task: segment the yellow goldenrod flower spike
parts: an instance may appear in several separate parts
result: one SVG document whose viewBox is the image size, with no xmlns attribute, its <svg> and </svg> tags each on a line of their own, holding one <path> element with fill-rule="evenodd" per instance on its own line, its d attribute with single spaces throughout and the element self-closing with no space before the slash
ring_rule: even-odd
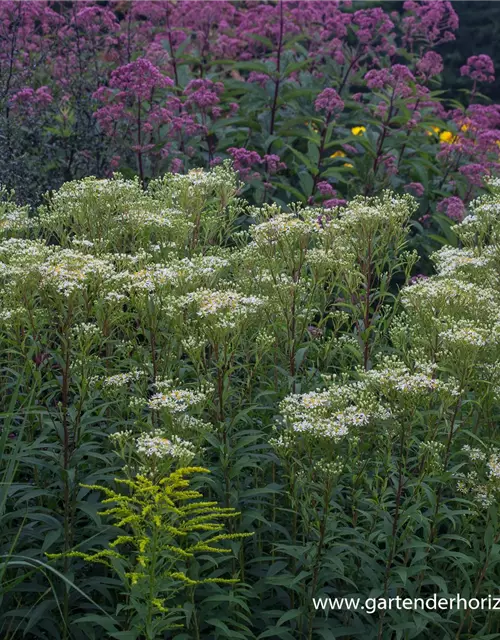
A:
<svg viewBox="0 0 500 640">
<path fill-rule="evenodd" d="M 361 135 L 366 131 L 366 127 L 362 126 L 356 126 L 351 129 L 352 134 L 356 136 Z"/>
</svg>

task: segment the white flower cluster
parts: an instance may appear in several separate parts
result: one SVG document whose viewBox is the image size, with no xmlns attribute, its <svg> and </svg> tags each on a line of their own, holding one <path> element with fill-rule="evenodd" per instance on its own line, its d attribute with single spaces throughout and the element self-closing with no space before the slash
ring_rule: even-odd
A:
<svg viewBox="0 0 500 640">
<path fill-rule="evenodd" d="M 417 368 L 412 371 L 400 360 L 396 357 L 386 356 L 372 369 L 362 374 L 364 379 L 371 384 L 388 399 L 398 403 L 405 398 L 415 401 L 420 401 L 431 398 L 433 393 L 438 392 L 445 396 L 453 397 L 458 394 L 458 388 L 453 378 L 445 382 L 436 377 L 431 364 L 427 363 L 418 363 Z"/>
<path fill-rule="evenodd" d="M 5 309 L 0 309 L 0 324 L 4 324 L 10 327 L 16 321 L 27 317 L 27 310 L 23 307 L 15 307 L 17 308 Z"/>
<path fill-rule="evenodd" d="M 215 290 L 201 289 L 194 292 L 186 294 L 182 299 L 183 305 L 187 307 L 194 305 L 195 309 L 195 315 L 202 320 L 208 320 L 216 327 L 220 329 L 234 329 L 249 316 L 254 315 L 260 311 L 265 304 L 266 301 L 262 298 L 255 296 L 246 296 L 236 291 L 230 290 Z"/>
<path fill-rule="evenodd" d="M 191 443 L 174 436 L 167 438 L 161 430 L 154 430 L 150 433 L 144 433 L 137 437 L 135 444 L 137 452 L 149 458 L 172 458 L 181 459 L 185 461 L 190 460 L 194 457 L 196 453 Z"/>
<path fill-rule="evenodd" d="M 488 509 L 495 501 L 495 497 L 487 484 L 482 484 L 476 471 L 471 471 L 470 473 L 461 475 L 457 481 L 457 491 L 463 494 L 470 495 L 480 508 Z"/>
<path fill-rule="evenodd" d="M 72 331 L 75 338 L 83 338 L 87 340 L 90 340 L 101 335 L 101 331 L 99 327 L 92 323 L 79 323 L 73 327 Z"/>
<path fill-rule="evenodd" d="M 172 290 L 179 288 L 183 290 L 192 286 L 202 286 L 215 282 L 220 273 L 229 265 L 229 260 L 221 256 L 197 256 L 192 259 L 184 258 L 180 260 L 171 260 L 168 266 L 161 264 L 151 264 L 133 273 L 123 274 L 128 280 L 128 286 L 133 290 L 151 292 L 168 287 Z"/>
<path fill-rule="evenodd" d="M 428 393 L 438 389 L 441 382 L 423 373 L 415 372 L 410 372 L 408 368 L 401 362 L 393 358 L 387 358 L 381 368 L 375 368 L 365 373 L 366 379 L 377 384 L 387 396 L 392 392 L 413 395 L 419 395 Z"/>
<path fill-rule="evenodd" d="M 127 385 L 132 382 L 137 381 L 142 377 L 146 375 L 144 371 L 136 370 L 132 371 L 113 375 L 107 377 L 103 379 L 103 386 L 109 388 L 119 388 Z"/>
<path fill-rule="evenodd" d="M 342 462 L 338 461 L 332 462 L 327 462 L 323 460 L 319 460 L 314 466 L 314 470 L 318 473 L 324 478 L 331 478 L 336 479 L 343 471 L 345 466 Z"/>
<path fill-rule="evenodd" d="M 472 448 L 468 445 L 463 445 L 462 449 L 467 455 L 471 461 L 477 461 L 482 462 L 486 461 L 487 457 L 486 453 L 481 450 L 482 449 L 476 448 Z"/>
<path fill-rule="evenodd" d="M 77 290 L 82 290 L 92 281 L 109 279 L 115 273 L 113 265 L 107 261 L 69 249 L 64 249 L 49 256 L 48 260 L 39 266 L 42 287 L 53 287 L 61 294 L 67 297 Z"/>
<path fill-rule="evenodd" d="M 402 295 L 403 304 L 409 313 L 418 314 L 424 311 L 435 315 L 440 314 L 456 315 L 460 317 L 468 311 L 494 310 L 496 306 L 496 296 L 493 290 L 485 287 L 481 288 L 472 283 L 460 281 L 455 278 L 430 278 L 404 289 Z"/>
<path fill-rule="evenodd" d="M 0 233 L 28 231 L 34 225 L 33 220 L 29 218 L 27 208 L 21 208 L 12 209 L 2 214 L 0 211 Z"/>
<path fill-rule="evenodd" d="M 500 454 L 494 451 L 489 457 L 487 464 L 488 470 L 488 474 L 489 478 L 496 481 L 500 480 Z"/>
<path fill-rule="evenodd" d="M 500 491 L 500 451 L 494 449 L 488 453 L 483 450 L 466 445 L 461 448 L 474 466 L 472 470 L 465 474 L 459 474 L 459 478 L 457 484 L 457 491 L 464 494 L 469 494 L 480 507 L 486 508 L 493 504 L 498 498 Z"/>
<path fill-rule="evenodd" d="M 39 266 L 50 255 L 56 251 L 56 247 L 51 247 L 38 240 L 31 240 L 15 238 L 10 238 L 0 242 L 0 278 L 5 277 L 11 280 L 17 281 L 18 279 L 25 280 L 30 273 L 37 272 Z"/>
<path fill-rule="evenodd" d="M 396 196 L 387 190 L 381 197 L 367 199 L 361 196 L 353 198 L 340 213 L 340 219 L 342 227 L 351 231 L 362 228 L 370 234 L 379 230 L 391 233 L 404 233 L 404 229 L 416 207 L 415 201 L 410 195 Z"/>
<path fill-rule="evenodd" d="M 274 216 L 269 220 L 257 225 L 251 229 L 251 234 L 254 242 L 257 247 L 275 245 L 284 239 L 288 241 L 296 239 L 304 238 L 311 234 L 320 232 L 321 226 L 317 219 L 317 213 L 315 218 L 310 217 L 308 220 L 304 220 L 293 213 L 281 213 Z"/>
<path fill-rule="evenodd" d="M 317 438 L 337 441 L 349 435 L 350 431 L 369 424 L 373 419 L 388 420 L 392 415 L 389 409 L 381 405 L 363 382 L 356 382 L 340 385 L 335 385 L 325 391 L 290 395 L 281 402 L 280 407 L 281 413 L 292 432 L 311 436 Z"/>
<path fill-rule="evenodd" d="M 189 407 L 197 405 L 204 402 L 207 394 L 184 389 L 171 389 L 154 394 L 149 400 L 148 405 L 151 409 L 156 410 L 164 409 L 174 414 L 186 411 Z"/>
<path fill-rule="evenodd" d="M 84 239 L 79 239 L 73 236 L 70 240 L 71 245 L 77 248 L 78 249 L 84 247 L 82 248 L 92 249 L 95 245 L 95 243 L 87 239 L 83 238 Z"/>
<path fill-rule="evenodd" d="M 429 471 L 440 472 L 443 470 L 443 459 L 446 448 L 444 443 L 433 440 L 419 443 L 419 457 L 421 461 L 425 461 L 426 466 Z"/>
<path fill-rule="evenodd" d="M 445 348 L 455 348 L 471 347 L 478 348 L 487 347 L 490 334 L 489 328 L 485 327 L 472 326 L 468 321 L 458 321 L 451 328 L 444 331 L 439 335 L 444 344 Z"/>
<path fill-rule="evenodd" d="M 494 258 L 489 250 L 477 256 L 473 249 L 460 249 L 452 247 L 444 247 L 433 254 L 432 258 L 436 265 L 437 272 L 440 276 L 447 277 L 462 277 L 475 274 L 479 269 L 484 276 L 487 268 L 491 266 Z"/>
</svg>

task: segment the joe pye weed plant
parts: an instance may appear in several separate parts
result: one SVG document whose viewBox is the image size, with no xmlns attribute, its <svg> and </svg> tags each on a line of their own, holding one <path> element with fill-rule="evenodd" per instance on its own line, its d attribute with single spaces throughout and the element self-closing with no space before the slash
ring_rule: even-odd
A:
<svg viewBox="0 0 500 640">
<path fill-rule="evenodd" d="M 433 611 L 315 611 L 313 597 L 456 595 L 474 597 L 494 593 L 498 575 L 498 498 L 499 298 L 500 184 L 490 180 L 490 194 L 475 201 L 468 216 L 454 228 L 459 242 L 433 254 L 434 276 L 415 277 L 417 255 L 408 249 L 415 200 L 388 192 L 332 207 L 253 205 L 239 197 L 240 181 L 227 162 L 210 170 L 171 175 L 151 181 L 147 188 L 122 176 L 68 182 L 35 212 L 18 206 L 6 192 L 0 214 L 0 475 L 1 637 L 7 639 L 98 639 L 104 633 L 119 639 L 278 638 L 286 640 L 349 637 L 384 639 L 493 638 L 500 632 L 494 610 Z"/>
</svg>

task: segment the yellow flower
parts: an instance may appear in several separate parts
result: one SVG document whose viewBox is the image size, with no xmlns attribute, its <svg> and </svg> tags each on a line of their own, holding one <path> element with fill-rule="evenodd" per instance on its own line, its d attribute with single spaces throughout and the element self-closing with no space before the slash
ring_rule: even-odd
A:
<svg viewBox="0 0 500 640">
<path fill-rule="evenodd" d="M 440 135 L 440 141 L 443 142 L 447 143 L 451 143 L 455 142 L 457 138 L 456 137 L 452 132 L 448 131 L 443 131 Z"/>
<path fill-rule="evenodd" d="M 343 166 L 348 168 L 352 168 L 353 166 L 353 164 L 349 163 L 344 163 Z"/>
<path fill-rule="evenodd" d="M 460 130 L 463 132 L 467 132 L 469 128 L 470 128 L 468 124 L 464 124 L 462 125 Z"/>
<path fill-rule="evenodd" d="M 426 133 L 429 137 L 430 136 L 434 134 L 439 134 L 441 130 L 440 128 L 436 126 L 432 126 L 431 129 L 432 130 L 426 131 Z"/>
<path fill-rule="evenodd" d="M 332 155 L 331 153 L 330 158 L 345 157 L 346 157 L 346 153 L 345 152 L 341 150 L 336 150 Z"/>
<path fill-rule="evenodd" d="M 356 136 L 361 135 L 366 131 L 366 127 L 362 126 L 356 126 L 351 129 L 352 134 Z"/>
</svg>

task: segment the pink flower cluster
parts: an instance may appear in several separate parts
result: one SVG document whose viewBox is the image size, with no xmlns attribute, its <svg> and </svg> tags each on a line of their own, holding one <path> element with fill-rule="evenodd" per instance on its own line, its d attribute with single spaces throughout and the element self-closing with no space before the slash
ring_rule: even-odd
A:
<svg viewBox="0 0 500 640">
<path fill-rule="evenodd" d="M 42 86 L 35 90 L 30 87 L 25 87 L 11 96 L 11 103 L 15 109 L 21 110 L 30 115 L 34 115 L 38 110 L 42 110 L 53 102 L 53 98 L 51 90 L 48 86 Z"/>
<path fill-rule="evenodd" d="M 453 39 L 459 22 L 451 1 L 406 0 L 402 12 L 370 6 L 359 8 L 348 2 L 292 0 L 235 3 L 231 0 L 154 0 L 57 2 L 4 0 L 0 7 L 0 92 L 14 124 L 39 117 L 44 124 L 36 129 L 63 146 L 61 167 L 68 157 L 75 176 L 86 174 L 93 158 L 100 158 L 92 172 L 100 175 L 109 170 L 134 168 L 144 180 L 168 170 L 176 172 L 216 164 L 229 155 L 243 180 L 263 182 L 266 196 L 271 192 L 270 176 L 283 171 L 277 197 L 287 201 L 303 190 L 302 171 L 308 172 L 313 184 L 311 201 L 329 207 L 342 202 L 342 190 L 372 192 L 394 185 L 422 198 L 425 192 L 432 212 L 439 197 L 441 210 L 458 220 L 458 206 L 451 198 L 469 201 L 484 185 L 485 178 L 500 169 L 500 105 L 481 105 L 476 83 L 494 81 L 493 61 L 483 54 L 470 57 L 460 71 L 471 83 L 470 106 L 450 111 L 446 99 L 435 98 L 443 70 L 443 57 L 432 48 Z M 418 166 L 423 153 L 433 166 Z M 447 173 L 446 183 L 440 184 L 439 173 Z M 57 136 L 58 127 L 64 127 L 64 135 Z"/>
<path fill-rule="evenodd" d="M 135 61 L 118 68 L 111 73 L 109 84 L 110 88 L 119 90 L 118 98 L 132 98 L 138 101 L 145 100 L 150 100 L 154 90 L 158 88 L 164 88 L 173 86 L 173 81 L 165 76 L 148 60 L 144 58 L 140 58 Z"/>
<path fill-rule="evenodd" d="M 431 77 L 436 76 L 442 73 L 444 67 L 441 55 L 433 51 L 428 51 L 417 63 L 416 67 L 419 75 L 422 80 L 425 81 L 429 80 Z"/>
<path fill-rule="evenodd" d="M 365 76 L 365 80 L 368 87 L 373 90 L 381 90 L 389 87 L 393 89 L 393 94 L 402 97 L 408 97 L 414 92 L 410 84 L 415 82 L 415 78 L 412 72 L 406 65 L 396 64 L 389 68 L 384 68 L 379 70 L 373 69 L 367 72 Z"/>
<path fill-rule="evenodd" d="M 445 213 L 451 220 L 458 222 L 462 221 L 465 215 L 465 209 L 463 201 L 458 197 L 452 196 L 445 199 L 438 203 L 437 208 L 438 212 Z"/>
<path fill-rule="evenodd" d="M 405 45 L 411 49 L 415 44 L 424 43 L 433 46 L 456 39 L 454 33 L 458 27 L 458 16 L 454 10 L 451 2 L 442 0 L 437 1 L 431 0 L 425 0 L 421 3 L 414 0 L 406 0 L 403 5 L 404 11 L 410 14 L 403 17 L 402 24 L 405 35 L 403 40 Z"/>
<path fill-rule="evenodd" d="M 281 161 L 279 156 L 275 154 L 266 154 L 262 157 L 258 152 L 248 150 L 244 148 L 236 148 L 232 147 L 227 150 L 233 161 L 234 167 L 239 174 L 241 178 L 245 180 L 258 178 L 260 174 L 252 170 L 261 165 L 263 165 L 267 174 L 273 175 L 280 171 L 286 169 L 286 164 Z"/>
<path fill-rule="evenodd" d="M 462 76 L 467 76 L 479 82 L 488 82 L 490 83 L 495 81 L 495 73 L 493 61 L 491 59 L 488 55 L 480 54 L 482 55 L 473 56 L 469 57 L 466 64 L 461 67 L 460 71 Z"/>
<path fill-rule="evenodd" d="M 324 110 L 328 116 L 335 112 L 341 112 L 344 108 L 344 103 L 335 89 L 331 88 L 326 88 L 317 97 L 314 104 L 316 111 Z"/>
</svg>

